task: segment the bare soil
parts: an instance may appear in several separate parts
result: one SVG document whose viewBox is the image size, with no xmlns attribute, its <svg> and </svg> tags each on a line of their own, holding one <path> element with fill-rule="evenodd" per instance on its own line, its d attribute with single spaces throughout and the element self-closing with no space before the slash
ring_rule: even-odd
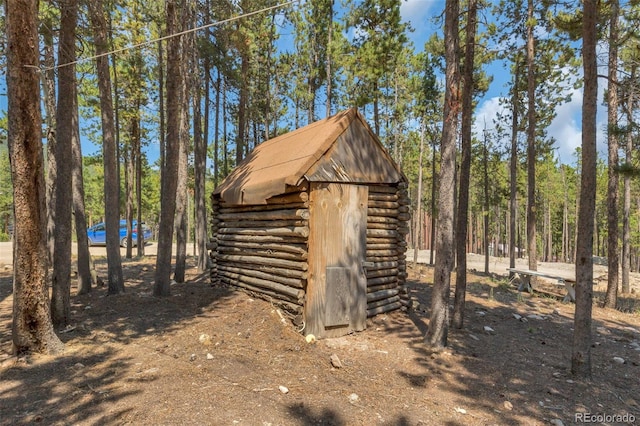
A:
<svg viewBox="0 0 640 426">
<path fill-rule="evenodd" d="M 90 295 L 72 296 L 73 326 L 60 335 L 66 345 L 66 353 L 56 358 L 34 354 L 18 358 L 11 355 L 12 270 L 0 267 L 0 425 L 44 424 L 49 425 L 174 425 L 374 425 L 514 425 L 571 424 L 588 416 L 609 415 L 600 424 L 640 424 L 640 302 L 635 294 L 620 300 L 625 312 L 593 306 L 593 379 L 587 382 L 571 377 L 570 364 L 574 305 L 546 295 L 519 294 L 503 275 L 469 272 L 464 330 L 450 330 L 448 349 L 431 353 L 422 341 L 428 324 L 433 270 L 424 264 L 410 270 L 409 288 L 416 308 L 370 318 L 366 331 L 335 339 L 328 339 L 309 344 L 284 313 L 269 303 L 228 287 L 210 287 L 208 278 L 191 269 L 186 283 L 172 285 L 172 297 L 159 299 L 152 296 L 154 257 L 124 262 L 127 292 L 121 296 L 106 296 L 106 288 L 94 288 Z M 594 293 L 599 301 L 605 289 L 601 284 Z M 104 277 L 105 263 L 97 260 L 97 266 Z"/>
</svg>

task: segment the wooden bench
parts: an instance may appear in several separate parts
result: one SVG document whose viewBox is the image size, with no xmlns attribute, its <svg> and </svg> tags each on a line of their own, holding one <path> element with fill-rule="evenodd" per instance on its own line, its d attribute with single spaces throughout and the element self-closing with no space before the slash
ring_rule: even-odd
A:
<svg viewBox="0 0 640 426">
<path fill-rule="evenodd" d="M 509 282 L 512 283 L 516 277 L 519 277 L 521 282 L 518 288 L 519 292 L 525 290 L 532 293 L 533 289 L 530 282 L 530 277 L 535 276 L 545 278 L 554 281 L 556 285 L 561 285 L 565 287 L 567 293 L 564 297 L 563 302 L 570 301 L 575 302 L 575 288 L 574 290 L 575 280 L 546 273 L 532 270 L 512 268 L 507 268 L 507 270 L 513 274 Z"/>
</svg>

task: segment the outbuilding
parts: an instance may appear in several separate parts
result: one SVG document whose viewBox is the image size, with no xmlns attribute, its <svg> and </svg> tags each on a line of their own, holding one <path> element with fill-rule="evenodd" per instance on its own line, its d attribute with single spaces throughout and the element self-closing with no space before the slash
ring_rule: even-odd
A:
<svg viewBox="0 0 640 426">
<path fill-rule="evenodd" d="M 212 193 L 211 283 L 240 287 L 258 297 L 268 299 L 291 315 L 304 333 L 319 337 L 333 337 L 365 329 L 367 317 L 398 309 L 407 303 L 405 253 L 409 214 L 406 178 L 359 112 L 354 108 L 261 143 L 255 148 Z"/>
</svg>

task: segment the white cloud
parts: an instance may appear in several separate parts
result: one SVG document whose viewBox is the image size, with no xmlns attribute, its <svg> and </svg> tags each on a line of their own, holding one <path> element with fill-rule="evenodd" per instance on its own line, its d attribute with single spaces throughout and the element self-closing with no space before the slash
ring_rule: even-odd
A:
<svg viewBox="0 0 640 426">
<path fill-rule="evenodd" d="M 557 150 L 557 156 L 562 163 L 572 164 L 576 161 L 575 152 L 577 147 L 581 146 L 582 140 L 581 118 L 582 108 L 582 90 L 573 90 L 570 102 L 560 105 L 556 110 L 556 116 L 547 130 L 549 135 L 556 140 L 555 147 Z"/>
<path fill-rule="evenodd" d="M 549 137 L 555 138 L 556 155 L 561 162 L 567 164 L 575 164 L 576 160 L 575 154 L 576 148 L 582 145 L 582 106 L 583 94 L 582 89 L 572 89 L 571 101 L 558 106 L 555 118 L 547 130 Z M 500 104 L 500 97 L 491 97 L 480 103 L 475 116 L 474 131 L 478 136 L 485 128 L 490 131 L 495 128 L 494 121 L 500 113 L 505 113 L 505 107 Z M 597 138 L 598 150 L 600 157 L 606 156 L 606 108 L 599 107 L 597 121 Z M 599 105 L 601 105 L 603 88 L 599 88 Z"/>
<path fill-rule="evenodd" d="M 486 100 L 480 104 L 475 115 L 474 132 L 477 134 L 481 134 L 484 129 L 491 131 L 495 129 L 495 122 L 499 114 L 503 114 L 507 112 L 502 104 L 500 104 L 502 97 L 493 97 Z"/>
<path fill-rule="evenodd" d="M 403 22 L 408 22 L 415 31 L 408 36 L 416 46 L 417 50 L 421 50 L 426 39 L 429 35 L 440 28 L 435 28 L 431 20 L 435 16 L 443 12 L 445 4 L 445 0 L 402 0 L 400 11 Z"/>
</svg>

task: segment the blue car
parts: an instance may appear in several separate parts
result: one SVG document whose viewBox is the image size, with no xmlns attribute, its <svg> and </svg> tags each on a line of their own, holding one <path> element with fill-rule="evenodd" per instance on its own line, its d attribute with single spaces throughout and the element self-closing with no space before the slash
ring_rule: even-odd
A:
<svg viewBox="0 0 640 426">
<path fill-rule="evenodd" d="M 101 222 L 87 229 L 89 246 L 98 245 L 106 245 L 106 235 L 105 224 Z M 127 235 L 126 220 L 120 220 L 120 246 L 127 247 Z M 145 243 L 152 238 L 152 230 L 144 223 L 142 223 L 143 239 Z M 134 247 L 137 243 L 137 221 L 134 220 L 132 224 L 132 240 Z"/>
</svg>

